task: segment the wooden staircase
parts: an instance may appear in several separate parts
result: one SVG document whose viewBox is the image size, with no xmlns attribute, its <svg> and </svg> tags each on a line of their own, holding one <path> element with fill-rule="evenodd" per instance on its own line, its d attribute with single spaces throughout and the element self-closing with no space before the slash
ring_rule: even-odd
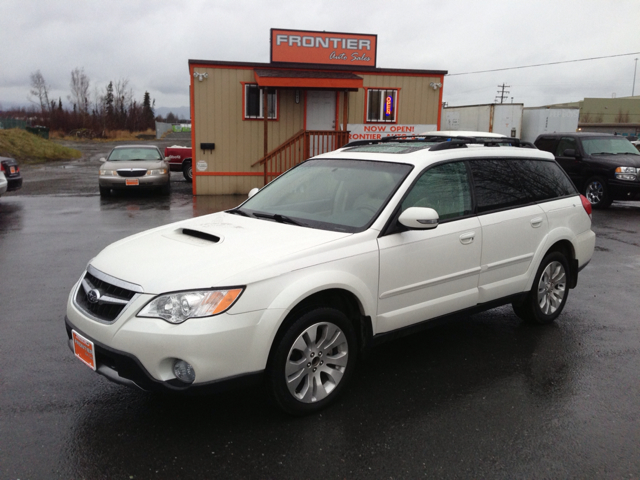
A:
<svg viewBox="0 0 640 480">
<path fill-rule="evenodd" d="M 348 143 L 349 139 L 349 132 L 345 131 L 325 130 L 327 131 L 312 130 L 301 130 L 288 140 L 253 164 L 252 167 L 258 165 L 263 165 L 264 171 L 264 181 L 265 185 L 278 176 L 287 170 L 307 159 L 319 154 L 328 152 L 340 148 Z"/>
</svg>

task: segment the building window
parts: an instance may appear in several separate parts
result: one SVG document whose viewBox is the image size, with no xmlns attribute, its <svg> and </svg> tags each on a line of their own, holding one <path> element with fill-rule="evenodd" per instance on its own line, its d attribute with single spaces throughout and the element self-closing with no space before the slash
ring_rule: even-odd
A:
<svg viewBox="0 0 640 480">
<path fill-rule="evenodd" d="M 397 115 L 397 90 L 367 89 L 367 122 L 386 122 L 395 123 Z"/>
<path fill-rule="evenodd" d="M 263 102 L 264 94 L 264 90 L 257 85 L 253 84 L 245 84 L 244 88 L 245 98 L 245 106 L 244 119 L 264 119 L 264 107 Z M 267 96 L 268 102 L 268 106 L 267 110 L 269 119 L 277 119 L 277 90 L 268 90 Z"/>
</svg>

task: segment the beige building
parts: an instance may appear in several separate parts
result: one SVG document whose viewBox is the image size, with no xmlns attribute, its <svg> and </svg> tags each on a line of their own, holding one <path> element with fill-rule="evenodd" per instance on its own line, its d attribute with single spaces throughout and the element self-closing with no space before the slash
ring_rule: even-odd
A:
<svg viewBox="0 0 640 480">
<path fill-rule="evenodd" d="M 580 109 L 580 113 L 578 127 L 580 131 L 588 132 L 607 133 L 615 133 L 627 136 L 636 136 L 640 135 L 640 96 L 635 96 L 631 97 L 611 98 L 586 98 L 581 101 L 553 105 L 553 107 L 576 107 Z"/>
<path fill-rule="evenodd" d="M 382 136 L 415 134 L 440 128 L 443 81 L 446 71 L 387 69 L 375 67 L 377 36 L 327 32 L 291 31 L 271 29 L 271 63 L 253 63 L 189 60 L 193 159 L 193 193 L 199 195 L 247 193 L 252 187 L 260 187 L 294 165 L 314 155 L 340 147 L 352 140 L 376 139 Z"/>
</svg>

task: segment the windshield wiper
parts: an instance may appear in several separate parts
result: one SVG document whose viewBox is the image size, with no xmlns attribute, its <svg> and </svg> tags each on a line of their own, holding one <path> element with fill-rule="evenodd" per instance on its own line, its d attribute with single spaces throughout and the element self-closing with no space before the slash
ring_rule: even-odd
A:
<svg viewBox="0 0 640 480">
<path fill-rule="evenodd" d="M 305 224 L 297 221 L 291 218 L 284 215 L 278 214 L 270 214 L 258 212 L 253 212 L 254 216 L 260 218 L 264 218 L 274 220 L 279 223 L 288 224 L 299 226 L 308 226 Z"/>
<path fill-rule="evenodd" d="M 247 217 L 251 217 L 252 216 L 248 213 L 238 208 L 233 208 L 235 209 L 231 209 L 224 212 L 227 213 L 232 214 L 236 214 Z"/>
</svg>

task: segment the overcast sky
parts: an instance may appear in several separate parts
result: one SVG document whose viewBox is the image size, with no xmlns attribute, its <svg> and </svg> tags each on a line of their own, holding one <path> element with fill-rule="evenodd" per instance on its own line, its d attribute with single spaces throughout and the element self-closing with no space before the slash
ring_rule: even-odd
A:
<svg viewBox="0 0 640 480">
<path fill-rule="evenodd" d="M 157 107 L 177 108 L 189 105 L 188 59 L 258 62 L 269 62 L 269 28 L 316 30 L 373 34 L 378 36 L 377 67 L 386 68 L 447 70 L 450 75 L 444 80 L 444 100 L 450 105 L 493 103 L 500 84 L 509 85 L 508 101 L 534 106 L 580 100 L 586 97 L 631 96 L 635 63 L 640 54 L 556 65 L 465 75 L 453 74 L 640 52 L 640 0 L 368 0 L 282 0 L 278 1 L 242 0 L 106 0 L 0 0 L 0 107 L 7 109 L 17 104 L 28 105 L 31 73 L 40 70 L 51 90 L 51 97 L 66 105 L 72 69 L 83 68 L 90 81 L 92 95 L 97 87 L 101 94 L 110 80 L 127 79 L 139 102 L 148 90 Z M 636 79 L 636 95 L 640 94 L 640 78 Z"/>
</svg>

